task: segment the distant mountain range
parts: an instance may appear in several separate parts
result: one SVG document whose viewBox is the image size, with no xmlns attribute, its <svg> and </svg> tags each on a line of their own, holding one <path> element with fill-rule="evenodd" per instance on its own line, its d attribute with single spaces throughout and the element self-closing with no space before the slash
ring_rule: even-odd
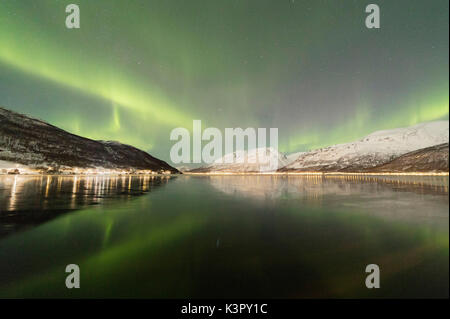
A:
<svg viewBox="0 0 450 319">
<path fill-rule="evenodd" d="M 375 132 L 357 141 L 323 148 L 307 152 L 301 152 L 293 154 L 287 156 L 272 149 L 264 150 L 273 158 L 278 158 L 278 168 L 271 167 L 272 171 L 283 172 L 409 172 L 448 172 L 449 121 L 437 121 L 418 124 L 410 127 Z M 247 152 L 241 151 L 226 155 L 221 159 L 212 164 L 189 171 L 195 173 L 209 173 L 213 172 L 222 173 L 267 172 L 271 170 L 262 170 L 260 163 L 252 164 L 247 163 L 249 156 Z M 230 156 L 237 158 L 244 158 L 244 163 L 222 164 L 225 158 Z M 260 153 L 265 151 L 259 148 Z"/>
<path fill-rule="evenodd" d="M 307 152 L 302 152 L 286 155 L 272 148 L 262 148 L 252 151 L 237 151 L 226 155 L 209 165 L 185 171 L 195 173 L 250 173 L 273 172 L 385 172 L 449 172 L 449 121 L 437 121 L 418 124 L 410 127 L 375 132 L 355 142 L 335 145 Z M 155 173 L 180 173 L 177 169 L 162 161 L 132 146 L 112 141 L 97 141 L 75 135 L 42 121 L 4 109 L 0 107 L 0 173 L 13 173 L 29 170 L 42 173 L 82 173 L 109 172 L 132 173 L 136 172 Z"/>
<path fill-rule="evenodd" d="M 290 171 L 321 171 L 328 172 L 332 171 L 341 172 L 362 172 L 368 169 L 387 163 L 404 154 L 421 149 L 449 142 L 449 121 L 436 121 L 418 124 L 410 127 L 379 131 L 373 133 L 357 141 L 349 143 L 335 145 L 308 152 L 302 154 L 294 161 L 280 170 L 285 172 Z"/>
<path fill-rule="evenodd" d="M 0 167 L 4 173 L 10 166 L 46 172 L 67 172 L 71 173 L 89 170 L 93 172 L 105 170 L 126 172 L 147 171 L 158 173 L 178 173 L 178 170 L 163 161 L 151 156 L 147 153 L 132 146 L 111 141 L 97 141 L 75 135 L 47 123 L 0 107 Z"/>
<path fill-rule="evenodd" d="M 251 152 L 240 150 L 226 155 L 218 159 L 211 164 L 198 168 L 190 170 L 189 172 L 198 173 L 216 172 L 231 173 L 236 173 L 251 172 L 255 173 L 260 172 L 271 172 L 276 171 L 279 167 L 283 167 L 289 163 L 289 158 L 285 155 L 272 148 L 260 148 Z"/>
</svg>

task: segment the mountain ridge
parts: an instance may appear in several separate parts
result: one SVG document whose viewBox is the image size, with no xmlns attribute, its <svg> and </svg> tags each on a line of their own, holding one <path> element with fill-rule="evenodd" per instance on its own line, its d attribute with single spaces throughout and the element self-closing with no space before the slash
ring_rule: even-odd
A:
<svg viewBox="0 0 450 319">
<path fill-rule="evenodd" d="M 296 160 L 279 170 L 280 172 L 307 171 L 328 172 L 332 171 L 339 172 L 362 172 L 367 169 L 378 166 L 393 160 L 400 156 L 413 151 L 449 142 L 449 121 L 435 121 L 431 122 L 420 123 L 409 127 L 378 131 L 372 133 L 363 138 L 353 142 L 338 144 L 323 148 L 303 153 Z"/>
<path fill-rule="evenodd" d="M 261 148 L 256 150 L 268 154 L 268 158 L 276 159 L 279 169 L 268 168 L 262 169 L 257 160 L 250 164 L 246 162 L 251 156 L 249 151 L 238 151 L 225 155 L 214 163 L 186 171 L 189 173 L 250 173 L 277 172 L 281 173 L 296 172 L 336 172 L 359 173 L 367 172 L 371 169 L 390 162 L 403 155 L 437 145 L 448 143 L 449 137 L 449 121 L 435 121 L 421 123 L 408 127 L 377 131 L 353 142 L 338 144 L 307 152 L 300 152 L 287 155 L 270 148 Z M 428 171 L 446 171 L 440 159 L 438 164 L 430 162 L 422 167 L 428 167 Z M 228 163 L 224 162 L 225 158 L 241 159 L 241 162 Z M 445 157 L 444 153 L 434 157 L 430 155 L 429 159 Z M 396 172 L 404 171 L 397 167 Z M 414 163 L 408 163 L 412 168 Z"/>
<path fill-rule="evenodd" d="M 258 148 L 251 151 L 238 150 L 232 153 L 226 154 L 220 158 L 215 160 L 212 164 L 189 170 L 188 172 L 195 173 L 222 172 L 224 173 L 229 172 L 229 173 L 236 172 L 240 173 L 245 172 L 251 173 L 275 171 L 279 168 L 287 165 L 289 161 L 287 156 L 277 151 L 276 149 L 270 147 L 268 148 Z"/>
<path fill-rule="evenodd" d="M 400 156 L 389 162 L 366 170 L 368 172 L 379 172 L 383 173 L 387 172 L 391 173 L 400 172 L 449 172 L 449 142 L 413 151 Z"/>
<path fill-rule="evenodd" d="M 43 172 L 65 171 L 74 173 L 74 169 L 90 169 L 100 171 L 121 171 L 130 173 L 134 171 L 143 171 L 179 173 L 180 172 L 168 164 L 133 146 L 114 141 L 94 140 L 73 134 L 46 122 L 0 107 L 0 160 L 25 165 Z"/>
</svg>

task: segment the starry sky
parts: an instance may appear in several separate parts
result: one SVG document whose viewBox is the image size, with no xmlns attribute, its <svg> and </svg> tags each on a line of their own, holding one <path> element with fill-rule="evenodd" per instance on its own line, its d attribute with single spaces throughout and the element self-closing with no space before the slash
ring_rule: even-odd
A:
<svg viewBox="0 0 450 319">
<path fill-rule="evenodd" d="M 407 126 L 421 122 L 448 118 L 449 110 L 449 0 L 416 1 L 302 0 L 82 0 L 0 0 L 0 106 L 45 120 L 70 132 L 95 139 L 116 140 L 139 147 L 164 160 L 169 160 L 169 151 L 174 142 L 169 140 L 170 131 L 176 127 L 192 128 L 192 120 L 200 119 L 204 127 L 278 127 L 280 151 L 290 153 L 355 140 L 376 130 Z M 381 29 L 365 28 L 365 7 L 370 3 L 378 4 L 381 11 Z M 67 29 L 65 7 L 71 3 L 79 4 L 81 16 L 81 29 Z"/>
</svg>

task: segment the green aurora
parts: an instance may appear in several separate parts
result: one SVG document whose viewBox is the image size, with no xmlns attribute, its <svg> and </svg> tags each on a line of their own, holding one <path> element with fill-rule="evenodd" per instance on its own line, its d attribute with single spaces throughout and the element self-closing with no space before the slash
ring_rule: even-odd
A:
<svg viewBox="0 0 450 319">
<path fill-rule="evenodd" d="M 449 109 L 448 48 L 448 1 L 375 1 L 381 8 L 381 29 L 367 29 L 364 24 L 366 1 L 226 0 L 78 1 L 47 0 L 31 1 L 0 0 L 0 105 L 42 119 L 73 133 L 91 138 L 116 140 L 137 146 L 167 161 L 172 143 L 168 136 L 174 127 L 191 128 L 193 119 L 201 119 L 204 127 L 278 127 L 280 150 L 286 152 L 299 151 L 354 140 L 376 130 L 406 126 L 425 121 L 448 119 Z M 65 7 L 71 3 L 79 4 L 81 14 L 81 29 L 65 28 Z"/>
</svg>

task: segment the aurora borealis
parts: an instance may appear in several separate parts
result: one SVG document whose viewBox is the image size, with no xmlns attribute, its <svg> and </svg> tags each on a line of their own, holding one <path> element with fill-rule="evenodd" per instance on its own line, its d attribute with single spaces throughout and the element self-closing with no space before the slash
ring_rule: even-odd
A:
<svg viewBox="0 0 450 319">
<path fill-rule="evenodd" d="M 376 130 L 406 126 L 425 121 L 447 119 L 449 110 L 448 49 L 448 1 L 379 1 L 221 0 L 145 0 L 128 1 L 50 0 L 28 1 L 0 0 L 0 106 L 40 118 L 73 133 L 96 139 L 118 140 L 139 147 L 164 160 L 168 160 L 171 143 L 168 136 L 174 127 L 192 128 L 192 121 L 197 118 L 207 125 L 222 129 L 226 127 L 278 127 L 280 151 L 292 152 L 354 140 Z M 370 3 L 377 3 L 381 10 L 381 29 L 367 29 L 364 24 L 365 6 Z M 71 3 L 79 4 L 81 14 L 81 29 L 65 28 L 65 7 Z"/>
</svg>

